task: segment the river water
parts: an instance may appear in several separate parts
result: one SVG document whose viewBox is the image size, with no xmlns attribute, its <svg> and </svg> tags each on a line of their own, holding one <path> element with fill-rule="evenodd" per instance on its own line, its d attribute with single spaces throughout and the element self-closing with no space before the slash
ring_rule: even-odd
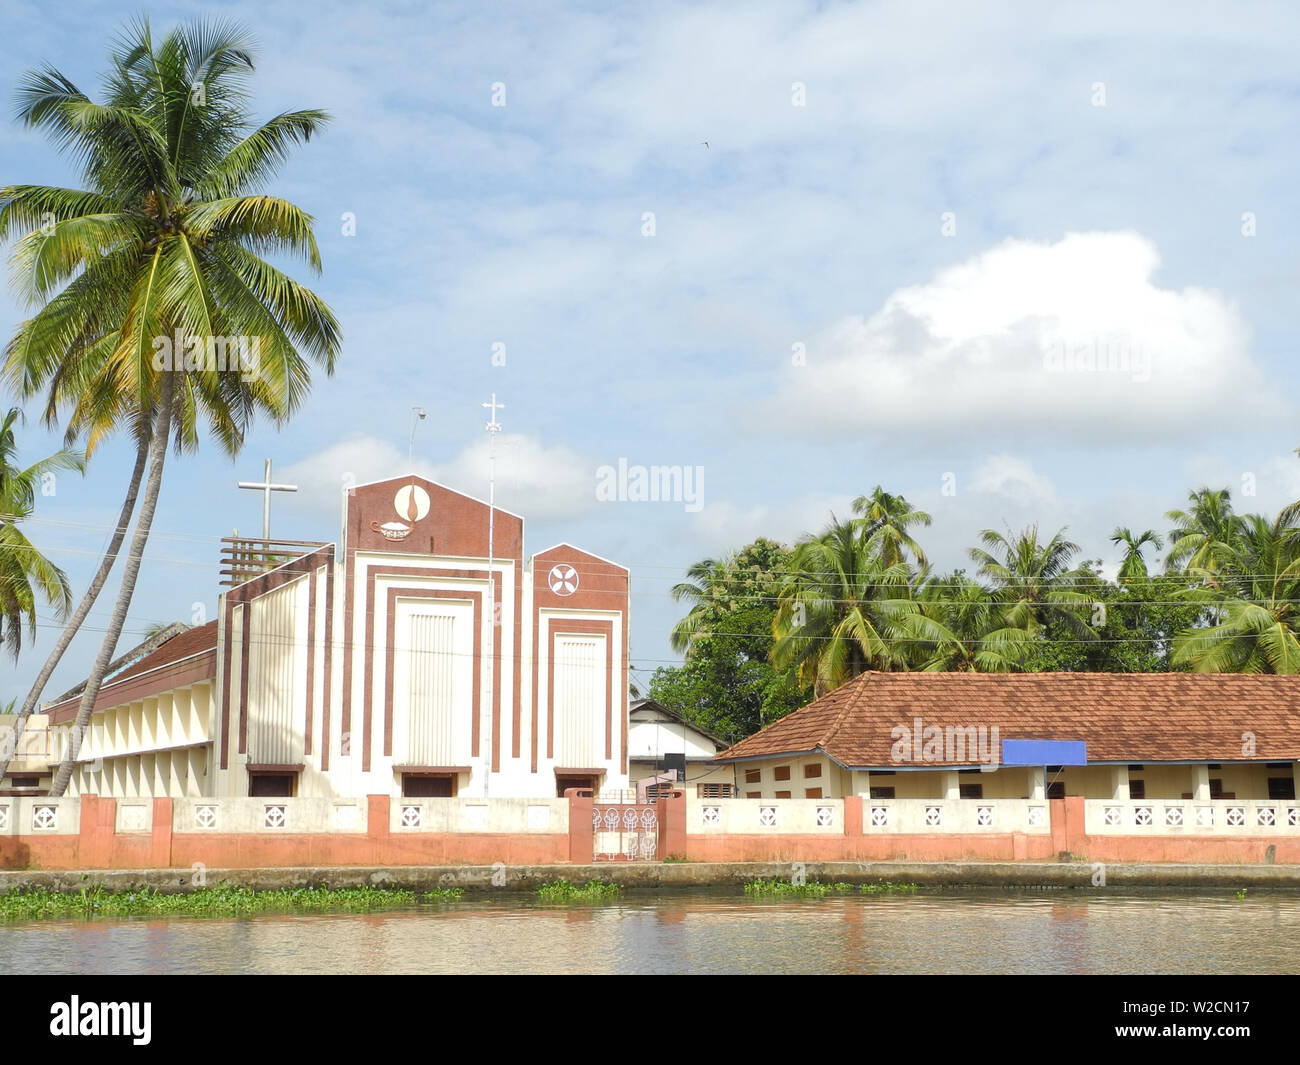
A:
<svg viewBox="0 0 1300 1065">
<path fill-rule="evenodd" d="M 1300 970 L 1300 895 L 1261 895 L 1240 899 L 1225 890 L 1205 894 L 960 893 L 758 901 L 730 894 L 627 895 L 616 904 L 554 907 L 517 899 L 473 897 L 442 907 L 420 907 L 366 915 L 263 916 L 249 919 L 186 918 L 15 923 L 0 926 L 0 960 L 10 973 L 42 972 L 135 974 L 252 973 L 698 973 L 1046 973 L 1294 973 Z"/>
</svg>

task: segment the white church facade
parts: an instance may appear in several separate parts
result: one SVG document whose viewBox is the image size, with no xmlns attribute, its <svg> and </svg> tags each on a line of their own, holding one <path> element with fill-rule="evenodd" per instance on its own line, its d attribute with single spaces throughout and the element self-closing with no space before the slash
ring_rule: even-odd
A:
<svg viewBox="0 0 1300 1065">
<path fill-rule="evenodd" d="M 347 488 L 341 544 L 238 541 L 228 550 L 230 587 L 220 595 L 217 620 L 174 637 L 103 685 L 69 794 L 211 796 L 555 796 L 574 786 L 605 791 L 627 789 L 629 573 L 623 566 L 563 543 L 525 557 L 522 518 L 420 477 L 409 476 Z M 55 726 L 75 720 L 77 698 L 45 708 Z"/>
</svg>

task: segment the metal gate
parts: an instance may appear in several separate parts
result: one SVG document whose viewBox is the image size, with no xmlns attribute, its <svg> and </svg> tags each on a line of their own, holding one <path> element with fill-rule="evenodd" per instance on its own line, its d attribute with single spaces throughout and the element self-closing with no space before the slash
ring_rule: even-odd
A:
<svg viewBox="0 0 1300 1065">
<path fill-rule="evenodd" d="M 652 804 L 628 802 L 598 802 L 592 807 L 593 857 L 594 861 L 654 861 L 658 848 L 658 820 L 656 806 Z"/>
</svg>

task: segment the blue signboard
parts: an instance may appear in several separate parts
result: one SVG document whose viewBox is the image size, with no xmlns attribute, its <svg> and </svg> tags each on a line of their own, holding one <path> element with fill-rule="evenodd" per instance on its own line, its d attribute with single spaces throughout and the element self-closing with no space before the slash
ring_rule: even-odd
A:
<svg viewBox="0 0 1300 1065">
<path fill-rule="evenodd" d="M 1087 765 L 1086 741 L 1050 740 L 1020 740 L 1008 739 L 1002 741 L 1001 764 L 1010 766 Z"/>
</svg>

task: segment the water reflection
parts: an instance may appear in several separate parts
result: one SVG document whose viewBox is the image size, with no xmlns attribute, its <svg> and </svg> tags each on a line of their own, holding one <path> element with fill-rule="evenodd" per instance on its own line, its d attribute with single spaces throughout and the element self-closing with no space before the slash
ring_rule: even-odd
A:
<svg viewBox="0 0 1300 1065">
<path fill-rule="evenodd" d="M 630 896 L 617 905 L 588 908 L 546 908 L 522 900 L 469 901 L 447 908 L 402 910 L 382 914 L 96 922 L 42 922 L 0 927 L 0 951 L 10 972 L 113 973 L 704 973 L 1292 973 L 1300 940 L 1300 897 L 1285 895 L 1250 898 L 1180 895 L 963 894 L 847 897 L 762 903 L 734 896 Z"/>
</svg>

